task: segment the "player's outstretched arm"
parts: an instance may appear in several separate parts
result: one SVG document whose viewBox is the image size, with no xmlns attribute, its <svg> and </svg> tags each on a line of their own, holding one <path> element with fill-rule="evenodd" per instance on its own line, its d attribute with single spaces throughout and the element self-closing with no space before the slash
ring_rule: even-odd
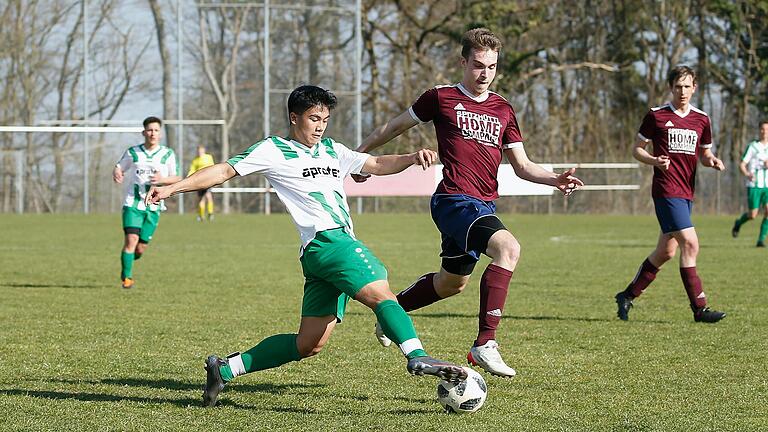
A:
<svg viewBox="0 0 768 432">
<path fill-rule="evenodd" d="M 399 115 L 391 119 L 373 131 L 370 135 L 366 137 L 356 151 L 361 152 L 369 152 L 385 144 L 412 127 L 419 123 L 413 118 L 407 110 Z"/>
<path fill-rule="evenodd" d="M 423 149 L 410 154 L 372 156 L 368 157 L 361 171 L 376 175 L 386 175 L 398 173 L 413 165 L 419 165 L 425 170 L 433 164 L 437 159 L 437 153 L 428 149 Z"/>
<path fill-rule="evenodd" d="M 204 189 L 220 184 L 232 178 L 237 174 L 233 167 L 227 163 L 221 163 L 199 170 L 192 175 L 175 183 L 165 186 L 153 186 L 147 194 L 145 204 L 155 204 L 164 199 L 179 193 Z"/>
<path fill-rule="evenodd" d="M 711 150 L 708 148 L 703 150 L 700 156 L 700 161 L 703 166 L 712 168 L 718 171 L 722 171 L 725 170 L 725 166 L 723 162 L 713 154 Z"/>
<path fill-rule="evenodd" d="M 517 176 L 525 180 L 541 184 L 552 186 L 556 188 L 566 195 L 570 195 L 574 191 L 585 184 L 580 179 L 574 176 L 575 168 L 572 168 L 560 174 L 554 173 L 546 170 L 529 159 L 523 147 L 512 148 L 504 151 Z"/>
</svg>

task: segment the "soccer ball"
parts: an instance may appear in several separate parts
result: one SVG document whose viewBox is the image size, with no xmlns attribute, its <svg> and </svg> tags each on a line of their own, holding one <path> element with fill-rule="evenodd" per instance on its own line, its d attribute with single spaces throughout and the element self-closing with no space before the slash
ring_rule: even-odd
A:
<svg viewBox="0 0 768 432">
<path fill-rule="evenodd" d="M 487 396 L 487 386 L 482 376 L 474 370 L 468 367 L 464 367 L 468 375 L 466 380 L 456 383 L 445 381 L 440 381 L 437 387 L 437 395 L 439 403 L 443 406 L 446 412 L 463 414 L 477 412 L 483 405 Z"/>
</svg>

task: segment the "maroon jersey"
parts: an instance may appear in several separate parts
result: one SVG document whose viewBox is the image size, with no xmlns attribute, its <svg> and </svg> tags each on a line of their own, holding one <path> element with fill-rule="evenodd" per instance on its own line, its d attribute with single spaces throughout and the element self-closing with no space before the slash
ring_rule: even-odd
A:
<svg viewBox="0 0 768 432">
<path fill-rule="evenodd" d="M 695 186 L 695 177 L 699 152 L 712 146 L 712 139 L 710 121 L 706 113 L 691 106 L 688 113 L 683 116 L 676 114 L 672 105 L 668 104 L 663 106 L 652 108 L 645 117 L 638 133 L 638 137 L 645 141 L 653 141 L 653 156 L 667 155 L 670 159 L 670 165 L 666 172 L 655 166 L 652 187 L 652 198 L 678 198 L 693 199 Z"/>
<path fill-rule="evenodd" d="M 420 123 L 432 121 L 435 128 L 440 159 L 443 165 L 443 179 L 437 187 L 436 193 L 465 194 L 486 201 L 498 199 L 498 188 L 497 173 L 502 160 L 502 150 L 522 146 L 522 138 L 513 108 L 506 99 L 493 92 L 488 92 L 479 97 L 472 96 L 462 85 L 438 86 L 423 93 L 409 109 L 411 116 Z"/>
</svg>

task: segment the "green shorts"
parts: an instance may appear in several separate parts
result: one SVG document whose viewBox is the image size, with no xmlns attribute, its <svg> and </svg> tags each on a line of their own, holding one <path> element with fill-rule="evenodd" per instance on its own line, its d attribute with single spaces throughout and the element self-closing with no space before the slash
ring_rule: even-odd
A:
<svg viewBox="0 0 768 432">
<path fill-rule="evenodd" d="M 335 315 L 339 323 L 342 319 L 349 299 L 354 297 L 360 289 L 372 282 L 387 279 L 387 270 L 377 257 L 361 242 L 353 238 L 342 229 L 333 229 L 317 233 L 315 237 L 306 247 L 300 259 L 305 279 L 301 317 L 315 317 Z"/>
<path fill-rule="evenodd" d="M 749 210 L 758 209 L 768 205 L 768 188 L 752 188 L 748 187 L 747 190 L 748 206 Z"/>
<path fill-rule="evenodd" d="M 132 207 L 124 206 L 122 213 L 122 221 L 124 233 L 129 234 L 129 233 L 138 234 L 139 238 L 142 243 L 149 243 L 158 225 L 160 216 L 160 211 L 139 210 Z"/>
</svg>

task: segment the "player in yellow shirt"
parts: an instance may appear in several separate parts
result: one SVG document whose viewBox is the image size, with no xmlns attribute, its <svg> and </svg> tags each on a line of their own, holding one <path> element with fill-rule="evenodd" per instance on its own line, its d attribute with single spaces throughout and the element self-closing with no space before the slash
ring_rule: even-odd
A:
<svg viewBox="0 0 768 432">
<path fill-rule="evenodd" d="M 209 189 L 197 190 L 198 198 L 198 215 L 197 220 L 202 222 L 207 206 L 207 217 L 208 221 L 212 221 L 214 217 L 214 206 L 212 194 Z M 212 155 L 206 153 L 206 147 L 201 145 L 197 147 L 197 157 L 192 160 L 188 174 L 189 176 L 201 169 L 214 165 L 214 160 Z"/>
</svg>

